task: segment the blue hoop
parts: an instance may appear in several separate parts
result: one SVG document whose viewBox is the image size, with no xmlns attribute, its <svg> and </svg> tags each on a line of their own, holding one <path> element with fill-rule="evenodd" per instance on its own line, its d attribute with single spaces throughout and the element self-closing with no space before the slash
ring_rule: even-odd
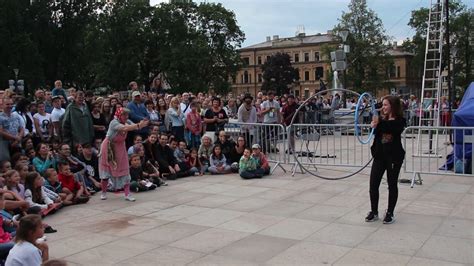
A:
<svg viewBox="0 0 474 266">
<path fill-rule="evenodd" d="M 358 100 L 355 111 L 355 116 L 354 120 L 355 124 L 355 134 L 357 138 L 361 144 L 369 144 L 374 135 L 375 128 L 372 128 L 368 138 L 366 139 L 368 140 L 362 140 L 361 138 L 361 134 L 359 126 L 359 110 L 361 109 L 361 105 L 363 102 L 364 95 L 370 98 L 369 101 L 371 107 L 371 111 L 374 116 L 376 113 L 375 102 L 374 104 L 373 98 L 371 94 L 367 92 L 366 92 L 362 94 L 361 94 Z"/>
</svg>

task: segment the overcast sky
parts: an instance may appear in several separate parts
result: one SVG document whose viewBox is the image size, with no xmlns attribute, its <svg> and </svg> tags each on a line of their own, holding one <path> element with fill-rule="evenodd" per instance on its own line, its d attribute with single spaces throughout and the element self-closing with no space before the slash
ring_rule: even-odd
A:
<svg viewBox="0 0 474 266">
<path fill-rule="evenodd" d="M 266 36 L 278 35 L 281 37 L 287 37 L 294 36 L 299 25 L 303 25 L 307 35 L 319 33 L 325 33 L 336 25 L 343 11 L 348 11 L 347 7 L 351 0 L 207 0 L 207 2 L 220 2 L 228 9 L 233 10 L 236 15 L 237 20 L 246 37 L 243 47 L 251 45 L 265 41 Z M 393 41 L 400 41 L 412 36 L 414 32 L 407 24 L 411 16 L 411 10 L 429 6 L 431 0 L 367 0 L 368 6 L 375 11 L 382 20 L 385 28 L 388 35 L 393 37 Z M 474 0 L 463 0 L 463 3 L 470 7 L 474 7 Z M 157 4 L 161 2 L 169 2 L 162 0 L 150 0 L 151 4 Z"/>
</svg>

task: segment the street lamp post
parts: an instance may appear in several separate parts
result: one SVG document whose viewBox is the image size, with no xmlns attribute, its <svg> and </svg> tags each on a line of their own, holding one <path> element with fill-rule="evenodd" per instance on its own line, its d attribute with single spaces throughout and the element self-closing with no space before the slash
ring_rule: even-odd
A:
<svg viewBox="0 0 474 266">
<path fill-rule="evenodd" d="M 342 46 L 344 53 L 349 53 L 349 45 L 346 45 L 347 38 L 349 34 L 349 32 L 347 29 L 343 29 L 339 31 L 338 35 L 341 37 L 342 41 Z M 343 70 L 343 85 L 344 91 L 346 88 L 346 76 L 347 62 L 347 58 L 345 57 L 346 64 Z M 347 107 L 345 93 L 343 93 L 342 102 L 343 100 L 343 107 L 345 108 Z"/>
<path fill-rule="evenodd" d="M 15 75 L 15 81 L 14 85 L 15 89 L 15 93 L 18 94 L 18 78 L 19 70 L 20 69 L 17 68 L 13 69 L 13 71 Z"/>
</svg>

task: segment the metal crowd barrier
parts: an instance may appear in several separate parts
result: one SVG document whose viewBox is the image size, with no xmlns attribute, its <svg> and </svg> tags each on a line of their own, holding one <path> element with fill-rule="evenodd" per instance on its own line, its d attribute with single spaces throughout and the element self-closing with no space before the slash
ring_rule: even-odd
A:
<svg viewBox="0 0 474 266">
<path fill-rule="evenodd" d="M 354 124 L 318 124 L 314 125 L 304 124 L 294 124 L 287 128 L 289 142 L 288 145 L 292 153 L 287 155 L 287 164 L 292 165 L 292 174 L 294 175 L 299 165 L 302 172 L 313 171 L 317 171 L 319 167 L 327 167 L 332 168 L 337 167 L 343 169 L 359 168 L 367 166 L 371 161 L 370 145 L 361 144 L 356 138 Z M 361 138 L 366 138 L 370 132 L 370 125 L 360 125 L 362 134 Z"/>
<path fill-rule="evenodd" d="M 226 134 L 236 141 L 238 137 L 242 135 L 246 139 L 246 143 L 250 146 L 253 144 L 259 144 L 264 152 L 265 152 L 269 161 L 276 164 L 271 170 L 273 172 L 278 167 L 279 167 L 286 172 L 285 168 L 281 165 L 286 163 L 285 152 L 287 149 L 286 134 L 286 130 L 284 126 L 280 124 L 250 123 L 232 122 L 232 121 L 225 125 L 225 129 Z"/>
<path fill-rule="evenodd" d="M 453 175 L 472 176 L 472 171 L 474 164 L 472 158 L 472 148 L 474 140 L 473 132 L 474 127 L 426 127 L 412 126 L 405 129 L 403 135 L 406 154 L 404 166 L 404 173 L 412 173 L 411 186 L 413 187 L 416 181 L 422 183 L 421 174 L 440 175 Z M 432 138 L 433 135 L 437 135 L 437 138 Z M 431 147 L 436 147 L 435 151 Z"/>
</svg>

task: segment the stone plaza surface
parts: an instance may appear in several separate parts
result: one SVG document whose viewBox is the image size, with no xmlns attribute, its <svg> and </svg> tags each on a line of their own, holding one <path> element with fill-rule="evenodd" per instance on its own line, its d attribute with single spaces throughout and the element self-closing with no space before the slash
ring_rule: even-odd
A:
<svg viewBox="0 0 474 266">
<path fill-rule="evenodd" d="M 162 187 L 154 191 L 135 194 L 137 202 L 125 202 L 122 195 L 109 193 L 109 199 L 102 202 L 97 194 L 88 204 L 65 208 L 44 220 L 59 231 L 48 236 L 51 257 L 64 259 L 71 265 L 315 265 L 319 264 L 426 265 L 459 265 L 474 264 L 474 177 L 423 175 L 424 185 L 412 188 L 401 183 L 399 187 L 399 199 L 395 214 L 397 219 L 394 224 L 384 225 L 381 221 L 366 223 L 364 218 L 369 209 L 368 184 L 368 168 L 359 174 L 341 181 L 326 181 L 307 174 L 297 174 L 293 176 L 278 169 L 273 175 L 259 180 L 243 180 L 236 174 L 228 175 L 192 177 L 170 182 L 168 187 Z M 387 183 L 383 182 L 380 189 L 381 197 L 379 211 L 383 217 L 387 202 Z M 326 175 L 331 173 L 327 170 L 322 170 Z"/>
</svg>

